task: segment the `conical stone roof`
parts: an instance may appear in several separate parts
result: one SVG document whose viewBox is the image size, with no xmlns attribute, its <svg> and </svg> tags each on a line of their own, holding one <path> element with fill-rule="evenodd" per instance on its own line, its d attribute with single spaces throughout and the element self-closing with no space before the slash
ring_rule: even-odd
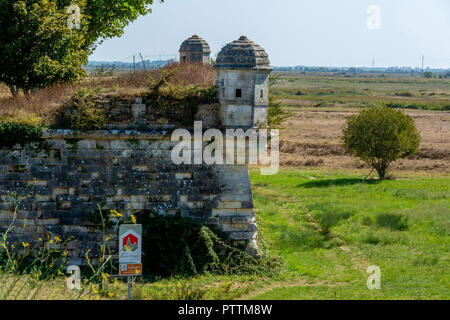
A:
<svg viewBox="0 0 450 320">
<path fill-rule="evenodd" d="M 262 47 L 248 39 L 246 36 L 241 36 L 239 39 L 228 44 L 222 49 L 217 58 L 214 68 L 238 69 L 261 70 L 273 70 L 270 66 L 270 61 L 267 53 Z"/>
<path fill-rule="evenodd" d="M 211 52 L 209 45 L 206 41 L 197 35 L 195 35 L 184 41 L 181 45 L 179 52 L 201 52 L 207 54 Z"/>
</svg>

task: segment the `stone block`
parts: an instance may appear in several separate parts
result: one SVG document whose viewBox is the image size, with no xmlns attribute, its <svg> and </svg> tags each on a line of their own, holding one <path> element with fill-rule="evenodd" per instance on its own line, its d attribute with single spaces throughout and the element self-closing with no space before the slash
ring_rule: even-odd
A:
<svg viewBox="0 0 450 320">
<path fill-rule="evenodd" d="M 234 224 L 244 224 L 253 223 L 255 220 L 255 218 L 251 216 L 236 216 L 231 218 L 231 222 Z"/>
<path fill-rule="evenodd" d="M 212 212 L 212 216 L 216 217 L 227 216 L 236 216 L 237 214 L 237 209 L 213 209 Z"/>
<path fill-rule="evenodd" d="M 253 217 L 254 215 L 254 210 L 252 209 L 237 209 L 236 215 L 241 216 L 249 216 Z"/>
<path fill-rule="evenodd" d="M 245 231 L 249 231 L 249 227 L 248 224 L 220 224 L 219 227 L 222 231 L 227 232 L 236 232 Z"/>
<path fill-rule="evenodd" d="M 257 234 L 254 232 L 233 232 L 230 234 L 230 238 L 234 240 L 249 240 L 253 239 L 257 237 Z"/>
<path fill-rule="evenodd" d="M 37 219 L 35 222 L 36 225 L 40 226 L 53 225 L 57 225 L 59 222 L 59 220 L 57 219 Z"/>
<path fill-rule="evenodd" d="M 95 140 L 82 140 L 78 142 L 78 149 L 96 149 L 97 141 Z"/>
<path fill-rule="evenodd" d="M 223 208 L 228 209 L 240 209 L 242 206 L 241 202 L 235 201 L 224 201 L 222 202 Z"/>
</svg>

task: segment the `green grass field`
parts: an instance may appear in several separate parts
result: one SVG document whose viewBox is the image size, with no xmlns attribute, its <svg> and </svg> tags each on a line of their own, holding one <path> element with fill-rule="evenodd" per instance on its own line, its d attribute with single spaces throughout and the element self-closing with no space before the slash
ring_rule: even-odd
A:
<svg viewBox="0 0 450 320">
<path fill-rule="evenodd" d="M 279 258 L 283 265 L 281 273 L 270 277 L 233 275 L 225 276 L 205 274 L 190 278 L 181 277 L 150 282 L 138 281 L 133 290 L 134 299 L 192 300 L 213 299 L 363 299 L 450 299 L 449 253 L 450 233 L 450 176 L 423 175 L 402 173 L 397 177 L 390 180 L 364 180 L 365 171 L 353 171 L 290 169 L 282 169 L 277 175 L 263 176 L 256 170 L 250 171 L 262 252 Z M 126 299 L 126 283 L 113 279 L 101 293 L 99 289 L 86 290 L 78 296 L 64 289 L 64 280 L 57 279 L 46 284 L 36 299 Z M 367 289 L 367 267 L 377 265 L 381 271 L 381 290 L 371 290 Z M 4 283 L 0 288 L 0 295 L 7 299 L 15 297 Z M 37 286 L 27 283 L 25 287 Z"/>
<path fill-rule="evenodd" d="M 262 176 L 256 171 L 252 172 L 251 177 L 261 236 L 265 240 L 268 251 L 281 257 L 287 269 L 286 281 L 278 285 L 274 283 L 249 298 L 262 299 L 450 299 L 449 254 L 450 232 L 450 177 L 415 177 L 381 181 L 372 180 L 364 181 L 362 174 L 296 170 L 284 170 L 273 176 Z M 381 290 L 368 290 L 366 284 L 368 276 L 366 270 L 371 264 L 381 267 Z"/>
<path fill-rule="evenodd" d="M 138 297 L 145 299 L 354 299 L 450 299 L 449 257 L 450 227 L 450 174 L 439 177 L 404 173 L 390 181 L 364 180 L 365 171 L 356 171 L 284 169 L 274 176 L 263 176 L 256 170 L 250 171 L 262 252 L 279 257 L 283 265 L 283 271 L 276 277 L 204 275 L 187 279 L 169 279 L 138 285 Z M 381 270 L 381 290 L 371 290 L 367 289 L 367 266 L 378 265 Z M 125 294 L 125 288 L 122 284 L 112 291 L 117 299 Z"/>
</svg>

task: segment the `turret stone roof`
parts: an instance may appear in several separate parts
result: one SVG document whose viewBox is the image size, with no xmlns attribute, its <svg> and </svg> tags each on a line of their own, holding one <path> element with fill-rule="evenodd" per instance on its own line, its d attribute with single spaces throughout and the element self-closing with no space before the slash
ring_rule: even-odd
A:
<svg viewBox="0 0 450 320">
<path fill-rule="evenodd" d="M 222 49 L 217 58 L 214 68 L 238 69 L 261 70 L 272 70 L 268 56 L 265 50 L 257 44 L 251 41 L 245 36 L 241 36 L 239 39 L 228 44 Z"/>
<path fill-rule="evenodd" d="M 211 52 L 210 48 L 207 42 L 197 35 L 194 35 L 182 43 L 179 51 L 182 52 L 201 52 L 207 54 Z"/>
</svg>

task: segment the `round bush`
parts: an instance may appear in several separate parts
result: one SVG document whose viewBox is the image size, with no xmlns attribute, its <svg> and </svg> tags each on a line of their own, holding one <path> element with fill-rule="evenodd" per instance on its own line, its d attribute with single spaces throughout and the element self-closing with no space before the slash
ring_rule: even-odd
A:
<svg viewBox="0 0 450 320">
<path fill-rule="evenodd" d="M 384 106 L 378 106 L 363 110 L 358 115 L 354 115 L 349 118 L 343 128 L 343 141 L 345 149 L 351 154 L 358 157 L 364 161 L 377 171 L 380 179 L 384 179 L 387 171 L 391 163 L 401 158 L 405 158 L 413 155 L 417 152 L 420 142 L 420 135 L 415 127 L 413 119 L 399 110 L 394 110 Z"/>
</svg>

